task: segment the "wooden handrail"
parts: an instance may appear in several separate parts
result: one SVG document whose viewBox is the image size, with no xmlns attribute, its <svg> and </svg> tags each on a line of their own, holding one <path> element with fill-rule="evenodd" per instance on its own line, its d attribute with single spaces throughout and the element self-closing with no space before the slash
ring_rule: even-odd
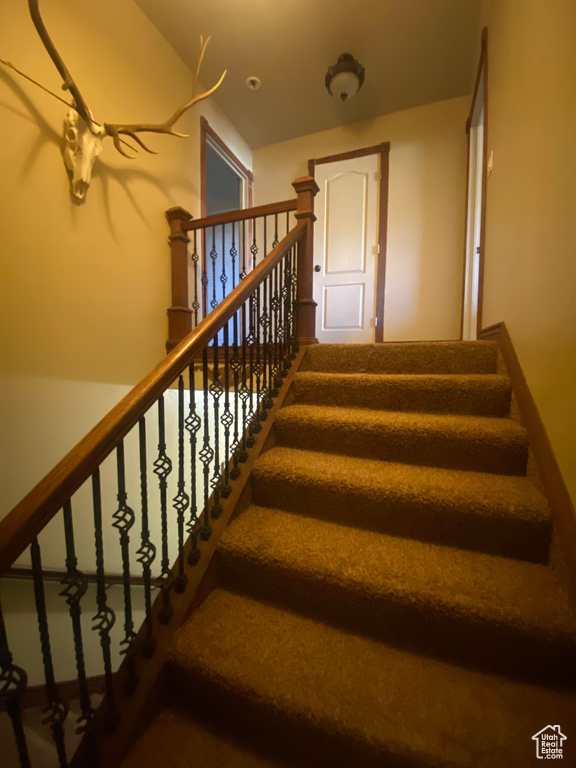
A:
<svg viewBox="0 0 576 768">
<path fill-rule="evenodd" d="M 54 516 L 63 505 L 113 450 L 138 421 L 168 388 L 176 378 L 245 302 L 259 285 L 275 268 L 292 246 L 306 237 L 308 227 L 307 220 L 303 218 L 280 242 L 218 306 L 166 356 L 162 362 L 124 397 L 27 495 L 0 523 L 0 575 L 4 574 L 17 558 Z"/>
<path fill-rule="evenodd" d="M 293 211 L 297 210 L 297 199 L 292 199 L 274 203 L 212 215 L 203 218 L 195 219 L 191 219 L 183 224 L 182 230 L 186 231 L 190 231 L 212 226 L 216 226 L 239 221 L 252 219 L 267 215 L 271 215 Z"/>
</svg>

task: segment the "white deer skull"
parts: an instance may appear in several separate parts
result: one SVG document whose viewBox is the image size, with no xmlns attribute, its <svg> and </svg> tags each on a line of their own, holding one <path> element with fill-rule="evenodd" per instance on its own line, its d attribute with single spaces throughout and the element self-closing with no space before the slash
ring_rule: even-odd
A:
<svg viewBox="0 0 576 768">
<path fill-rule="evenodd" d="M 94 162 L 102 150 L 102 139 L 109 135 L 113 140 L 115 148 L 125 157 L 133 159 L 138 150 L 121 138 L 122 135 L 128 136 L 147 152 L 154 154 L 136 134 L 144 132 L 163 133 L 182 138 L 187 136 L 174 130 L 173 126 L 187 110 L 197 103 L 214 93 L 220 86 L 226 74 L 226 70 L 215 85 L 207 91 L 197 94 L 201 66 L 210 37 L 205 40 L 201 37 L 201 49 L 193 84 L 193 94 L 191 99 L 179 108 L 164 124 L 119 124 L 99 123 L 94 120 L 88 106 L 51 39 L 45 26 L 39 10 L 39 0 L 28 0 L 29 10 L 36 29 L 46 49 L 63 80 L 62 88 L 70 92 L 73 102 L 64 124 L 65 136 L 64 161 L 71 174 L 71 194 L 79 201 L 83 200 L 90 182 Z M 1 62 L 33 82 L 40 85 L 6 61 Z M 58 99 L 63 100 L 44 87 L 40 86 Z M 128 154 L 124 147 L 130 148 L 135 154 Z"/>
<path fill-rule="evenodd" d="M 99 133 L 92 133 L 85 122 L 75 110 L 71 108 L 66 117 L 64 123 L 64 135 L 65 143 L 63 154 L 65 165 L 71 173 L 71 194 L 79 201 L 83 200 L 91 180 L 93 166 L 96 159 L 103 150 L 102 140 L 105 130 L 101 128 Z"/>
</svg>

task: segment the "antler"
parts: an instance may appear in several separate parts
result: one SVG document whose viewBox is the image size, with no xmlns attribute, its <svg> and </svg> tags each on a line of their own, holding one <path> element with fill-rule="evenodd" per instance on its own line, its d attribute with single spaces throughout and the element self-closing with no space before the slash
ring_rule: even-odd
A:
<svg viewBox="0 0 576 768">
<path fill-rule="evenodd" d="M 50 37 L 42 19 L 39 9 L 38 0 L 28 0 L 29 9 L 33 22 L 40 37 L 47 51 L 55 65 L 63 80 L 62 89 L 70 92 L 73 98 L 75 108 L 87 125 L 91 133 L 95 135 L 101 135 L 102 129 L 93 119 L 89 109 L 86 103 Z"/>
<path fill-rule="evenodd" d="M 224 71 L 219 80 L 211 89 L 200 94 L 196 93 L 198 87 L 200 70 L 210 38 L 209 36 L 205 41 L 201 35 L 201 51 L 193 83 L 193 97 L 183 105 L 179 107 L 173 115 L 163 124 L 118 124 L 104 123 L 105 134 L 112 137 L 116 149 L 123 155 L 131 159 L 135 157 L 126 153 L 121 146 L 120 134 L 131 136 L 146 152 L 153 153 L 136 134 L 143 132 L 163 133 L 185 139 L 188 135 L 173 130 L 173 126 L 187 110 L 197 103 L 212 95 L 221 85 L 228 70 Z"/>
</svg>

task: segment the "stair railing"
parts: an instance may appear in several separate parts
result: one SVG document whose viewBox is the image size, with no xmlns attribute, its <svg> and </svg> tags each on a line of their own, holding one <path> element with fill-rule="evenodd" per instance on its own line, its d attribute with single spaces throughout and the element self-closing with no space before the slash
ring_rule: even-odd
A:
<svg viewBox="0 0 576 768">
<path fill-rule="evenodd" d="M 59 768 L 71 765 L 101 765 L 99 739 L 103 732 L 112 733 L 130 716 L 130 700 L 149 673 L 147 669 L 166 642 L 163 630 L 173 619 L 174 607 L 203 555 L 203 550 L 228 498 L 300 345 L 314 341 L 314 303 L 311 295 L 313 198 L 317 188 L 312 178 L 296 180 L 295 225 L 280 238 L 275 231 L 268 256 L 237 273 L 236 284 L 154 370 L 128 394 L 0 523 L 0 586 L 3 599 L 10 583 L 10 573 L 32 572 L 30 600 L 38 628 L 38 664 L 45 687 L 45 725 L 51 735 Z M 29 672 L 18 627 L 11 627 L 11 613 L 0 608 L 0 717 L 6 711 L 13 729 L 15 750 L 21 767 L 32 766 L 21 709 Z M 78 685 L 76 734 L 82 737 L 81 757 L 74 756 L 64 729 L 70 706 L 58 687 L 63 654 L 73 660 Z M 51 605 L 58 599 L 67 604 L 71 627 L 65 640 L 59 624 L 56 643 Z M 97 714 L 91 695 L 89 677 L 97 672 L 104 677 L 105 698 Z M 54 571 L 65 566 L 57 595 L 53 595 Z M 220 226 L 213 221 L 204 220 L 192 231 Z M 96 637 L 100 659 L 96 663 L 90 637 Z M 222 224 L 243 221 L 235 214 Z M 249 214 L 255 229 L 256 208 Z M 136 632 L 137 616 L 142 618 L 142 627 Z M 122 593 L 113 600 L 112 586 Z"/>
</svg>

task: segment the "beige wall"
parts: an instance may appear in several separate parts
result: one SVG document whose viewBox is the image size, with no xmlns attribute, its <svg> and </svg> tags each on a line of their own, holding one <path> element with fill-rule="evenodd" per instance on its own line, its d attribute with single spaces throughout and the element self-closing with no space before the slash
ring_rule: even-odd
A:
<svg viewBox="0 0 576 768">
<path fill-rule="evenodd" d="M 375 119 L 306 136 L 254 151 L 255 196 L 258 204 L 293 197 L 292 180 L 307 173 L 307 162 L 309 158 L 321 157 L 387 141 L 391 142 L 385 313 L 385 340 L 450 339 L 459 337 L 460 327 L 466 145 L 464 127 L 469 104 L 469 98 L 458 98 L 380 117 Z"/>
<path fill-rule="evenodd" d="M 73 204 L 61 152 L 62 123 L 67 107 L 0 64 L 0 305 L 1 367 L 5 376 L 0 406 L 2 440 L 0 513 L 5 512 L 133 385 L 161 360 L 167 335 L 166 309 L 169 305 L 169 254 L 164 210 L 180 204 L 199 216 L 199 121 L 201 112 L 247 167 L 252 167 L 251 149 L 210 99 L 189 112 L 175 127 L 191 135 L 187 140 L 151 134 L 143 138 L 159 155 L 140 152 L 134 161 L 119 156 L 109 138 L 95 167 L 91 186 L 82 205 Z M 42 0 L 41 8 L 47 26 L 97 120 L 112 122 L 162 122 L 191 97 L 192 74 L 132 0 L 101 0 L 96 3 L 71 3 L 66 0 Z M 61 91 L 59 77 L 35 31 L 25 1 L 5 0 L 0 5 L 0 55 L 56 93 Z M 194 30 L 193 45 L 199 44 L 200 30 Z"/>
<path fill-rule="evenodd" d="M 484 326 L 505 320 L 574 501 L 576 497 L 576 453 L 574 435 L 576 420 L 576 161 L 575 137 L 576 115 L 576 4 L 571 0 L 486 0 L 483 12 L 483 24 L 488 26 L 488 146 L 494 153 L 494 170 L 488 183 L 487 204 Z"/>
</svg>

